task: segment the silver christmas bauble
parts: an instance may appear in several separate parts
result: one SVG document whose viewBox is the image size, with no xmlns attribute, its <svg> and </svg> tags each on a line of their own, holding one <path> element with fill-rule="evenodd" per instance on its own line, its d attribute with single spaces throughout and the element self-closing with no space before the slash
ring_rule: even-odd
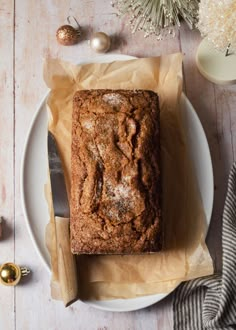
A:
<svg viewBox="0 0 236 330">
<path fill-rule="evenodd" d="M 94 34 L 90 40 L 90 47 L 95 51 L 100 53 L 104 53 L 108 51 L 111 45 L 111 41 L 109 36 L 103 32 L 98 32 Z"/>
</svg>

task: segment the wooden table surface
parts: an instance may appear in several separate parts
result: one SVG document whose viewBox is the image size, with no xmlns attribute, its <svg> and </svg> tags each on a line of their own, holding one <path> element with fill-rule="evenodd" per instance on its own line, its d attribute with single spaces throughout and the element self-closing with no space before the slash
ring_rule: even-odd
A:
<svg viewBox="0 0 236 330">
<path fill-rule="evenodd" d="M 0 5 L 0 171 L 0 214 L 5 218 L 4 239 L 0 241 L 0 262 L 13 261 L 21 265 L 25 265 L 32 269 L 32 276 L 16 288 L 0 286 L 0 330 L 20 329 L 25 330 L 104 329 L 157 329 L 168 330 L 173 328 L 171 305 L 171 295 L 162 301 L 146 309 L 134 312 L 118 313 L 99 311 L 79 302 L 65 309 L 61 303 L 51 300 L 49 287 L 50 281 L 49 274 L 34 248 L 27 229 L 21 205 L 20 186 L 20 171 L 24 142 L 31 122 L 40 101 L 47 90 L 42 77 L 42 64 L 45 57 L 59 58 L 74 62 L 97 56 L 89 47 L 87 40 L 93 31 L 103 31 L 113 37 L 113 43 L 110 53 L 126 54 L 141 57 L 157 56 L 181 51 L 185 54 L 183 67 L 185 92 L 195 108 L 205 130 L 211 151 L 215 181 L 215 200 L 210 231 L 207 238 L 213 258 L 219 270 L 221 266 L 221 219 L 229 170 L 235 158 L 236 148 L 236 135 L 234 131 L 236 124 L 236 86 L 217 86 L 207 81 L 199 74 L 195 64 L 196 49 L 201 39 L 198 31 L 190 31 L 184 23 L 176 38 L 159 42 L 153 37 L 145 39 L 142 33 L 131 34 L 130 30 L 125 21 L 115 16 L 109 0 L 64 1 L 60 0 L 35 1 L 27 0 L 1 0 Z M 65 24 L 68 14 L 76 17 L 83 29 L 83 38 L 78 45 L 67 47 L 60 46 L 55 40 L 55 32 L 60 25 Z"/>
</svg>

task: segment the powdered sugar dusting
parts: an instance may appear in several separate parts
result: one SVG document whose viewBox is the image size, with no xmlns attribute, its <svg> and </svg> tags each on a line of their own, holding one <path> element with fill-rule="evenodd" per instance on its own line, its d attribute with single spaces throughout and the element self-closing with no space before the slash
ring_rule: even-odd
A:
<svg viewBox="0 0 236 330">
<path fill-rule="evenodd" d="M 115 199 L 124 199 L 129 197 L 131 193 L 131 191 L 130 187 L 124 184 L 119 184 L 115 187 L 114 191 L 115 197 Z"/>
<path fill-rule="evenodd" d="M 94 123 L 90 120 L 83 120 L 82 123 L 83 128 L 87 129 L 88 130 L 92 130 L 94 127 Z"/>
<path fill-rule="evenodd" d="M 124 102 L 123 98 L 120 94 L 114 93 L 110 93 L 108 94 L 104 94 L 102 98 L 104 102 L 105 102 L 112 106 L 117 106 L 123 103 Z"/>
</svg>

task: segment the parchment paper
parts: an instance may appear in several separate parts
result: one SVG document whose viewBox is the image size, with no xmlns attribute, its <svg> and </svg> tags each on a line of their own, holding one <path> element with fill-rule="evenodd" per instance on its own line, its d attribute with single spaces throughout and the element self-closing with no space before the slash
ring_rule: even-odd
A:
<svg viewBox="0 0 236 330">
<path fill-rule="evenodd" d="M 51 90 L 48 100 L 49 118 L 49 129 L 54 135 L 58 144 L 65 170 L 68 192 L 70 193 L 71 124 L 72 112 L 72 101 L 75 91 L 79 89 L 95 89 L 99 88 L 146 89 L 153 90 L 159 94 L 161 111 L 161 142 L 163 205 L 164 238 L 165 242 L 163 252 L 148 255 L 122 256 L 115 255 L 109 256 L 79 256 L 78 259 L 80 298 L 85 299 L 104 299 L 127 298 L 158 293 L 167 293 L 173 290 L 180 282 L 213 273 L 213 263 L 205 244 L 206 220 L 192 165 L 188 155 L 184 132 L 181 123 L 179 102 L 182 91 L 182 55 L 180 53 L 161 57 L 137 59 L 126 61 L 116 61 L 108 64 L 100 63 L 83 65 L 79 66 L 57 60 L 46 60 L 44 70 L 44 78 L 47 85 Z M 59 298 L 57 278 L 57 256 L 54 248 L 55 239 L 53 214 L 50 210 L 51 217 L 50 224 L 51 231 L 47 233 L 46 241 L 51 254 L 52 264 L 52 296 Z"/>
</svg>

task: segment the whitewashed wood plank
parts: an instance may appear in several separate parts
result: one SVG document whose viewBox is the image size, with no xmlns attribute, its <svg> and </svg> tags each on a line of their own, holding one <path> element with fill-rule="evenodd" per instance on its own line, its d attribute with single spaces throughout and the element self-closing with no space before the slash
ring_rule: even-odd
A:
<svg viewBox="0 0 236 330">
<path fill-rule="evenodd" d="M 90 1 L 80 2 L 73 0 L 70 3 L 69 15 L 75 16 L 78 20 L 84 30 L 84 39 L 78 47 L 78 51 L 77 56 L 82 56 L 85 54 L 91 57 L 96 56 L 95 52 L 89 48 L 87 41 L 94 32 L 103 31 L 112 37 L 112 45 L 110 53 L 120 53 L 140 57 L 160 56 L 160 55 L 179 51 L 179 42 L 178 38 L 167 40 L 161 42 L 157 41 L 155 37 L 151 36 L 148 38 L 144 38 L 143 32 L 138 32 L 132 34 L 127 18 L 119 18 L 116 16 L 117 10 L 110 6 L 110 1 L 106 0 L 96 1 Z"/>
<path fill-rule="evenodd" d="M 13 74 L 14 70 L 13 63 L 13 55 L 14 51 L 13 44 L 14 36 L 13 32 L 14 26 L 14 1 L 2 0 L 0 8 L 0 24 L 1 28 L 0 33 L 0 81 L 0 213 L 5 219 L 3 226 L 4 231 L 2 240 L 0 240 L 0 264 L 9 261 L 14 261 L 14 175 L 14 144 L 13 140 L 14 122 L 14 101 L 13 97 L 14 93 L 14 83 Z M 0 329 L 4 329 L 9 330 L 14 329 L 15 314 L 14 313 L 14 288 L 0 286 Z"/>
<path fill-rule="evenodd" d="M 207 137 L 210 148 L 213 163 L 215 186 L 215 203 L 208 238 L 209 247 L 212 257 L 218 269 L 221 267 L 221 217 L 220 215 L 222 211 L 222 184 L 225 179 L 221 180 L 222 166 L 219 159 L 219 153 L 220 147 L 218 135 L 218 126 L 216 114 L 215 86 L 200 75 L 196 66 L 195 57 L 197 47 L 201 39 L 198 31 L 193 31 L 190 36 L 185 25 L 181 30 L 181 42 L 182 50 L 185 54 L 184 65 L 185 90 L 188 97 L 192 103 L 201 121 Z M 220 189 L 216 188 L 220 185 Z M 228 171 L 224 171 L 225 174 Z"/>
<path fill-rule="evenodd" d="M 33 117 L 39 103 L 46 92 L 46 87 L 43 81 L 42 73 L 43 57 L 52 55 L 48 53 L 48 46 L 53 38 L 50 33 L 51 18 L 57 10 L 56 4 L 51 1 L 43 2 L 19 1 L 15 1 L 16 16 L 15 19 L 16 23 L 15 62 L 15 68 L 16 72 L 15 81 L 16 124 L 16 138 L 15 142 L 16 158 L 16 167 L 15 171 L 16 183 L 16 188 L 15 192 L 16 196 L 16 263 L 28 266 L 32 271 L 32 275 L 24 282 L 16 288 L 16 329 L 50 329 L 50 320 L 52 320 L 52 330 L 55 323 L 55 309 L 51 310 L 50 296 L 49 275 L 47 271 L 39 258 L 30 239 L 22 212 L 20 194 L 20 183 L 19 179 L 20 175 L 21 158 L 28 129 Z"/>
<path fill-rule="evenodd" d="M 208 81 L 203 77 L 199 73 L 195 63 L 195 58 L 197 47 L 201 40 L 200 34 L 197 30 L 190 33 L 184 25 L 181 31 L 181 45 L 182 49 L 185 54 L 184 65 L 184 72 L 186 93 L 196 110 L 204 128 L 210 148 L 212 158 L 215 184 L 215 198 L 211 224 L 207 240 L 209 245 L 211 254 L 216 265 L 217 270 L 221 269 L 221 224 L 222 214 L 226 190 L 227 181 L 229 170 L 235 156 L 235 137 L 233 133 L 233 127 L 235 127 L 235 113 L 234 109 L 236 104 L 235 99 L 235 86 L 231 87 L 224 87 L 216 85 Z"/>
<path fill-rule="evenodd" d="M 215 105 L 216 127 L 216 134 L 218 145 L 216 156 L 218 157 L 215 161 L 215 194 L 215 202 L 213 216 L 214 221 L 216 218 L 215 226 L 215 230 L 211 231 L 214 233 L 209 237 L 209 243 L 215 248 L 217 254 L 218 246 L 216 241 L 221 242 L 221 222 L 224 204 L 227 188 L 227 184 L 229 172 L 232 165 L 235 160 L 236 143 L 235 136 L 236 115 L 235 111 L 236 107 L 236 86 L 223 86 L 215 85 Z M 219 267 L 221 264 L 221 258 L 218 263 Z"/>
</svg>

